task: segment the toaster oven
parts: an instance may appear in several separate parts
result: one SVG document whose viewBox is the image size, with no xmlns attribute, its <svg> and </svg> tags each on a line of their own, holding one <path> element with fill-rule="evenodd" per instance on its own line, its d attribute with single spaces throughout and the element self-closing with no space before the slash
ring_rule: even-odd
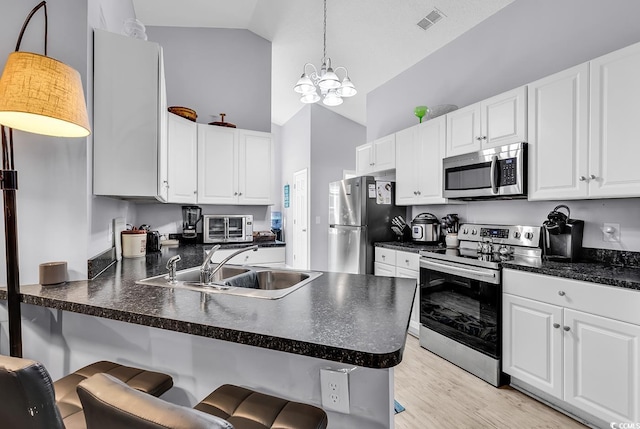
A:
<svg viewBox="0 0 640 429">
<path fill-rule="evenodd" d="M 219 243 L 242 242 L 253 242 L 253 215 L 203 215 L 203 239 L 204 243 Z"/>
</svg>

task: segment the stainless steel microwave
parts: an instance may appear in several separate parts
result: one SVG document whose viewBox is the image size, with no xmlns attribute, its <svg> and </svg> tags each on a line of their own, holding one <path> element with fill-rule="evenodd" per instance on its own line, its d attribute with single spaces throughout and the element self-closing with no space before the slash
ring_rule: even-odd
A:
<svg viewBox="0 0 640 429">
<path fill-rule="evenodd" d="M 468 200 L 500 198 L 506 199 L 517 198 L 527 198 L 527 143 L 523 142 L 450 157 L 443 159 L 443 196 L 447 198 Z"/>
<path fill-rule="evenodd" d="M 253 241 L 253 215 L 203 215 L 203 242 L 205 243 L 249 242 Z"/>
</svg>

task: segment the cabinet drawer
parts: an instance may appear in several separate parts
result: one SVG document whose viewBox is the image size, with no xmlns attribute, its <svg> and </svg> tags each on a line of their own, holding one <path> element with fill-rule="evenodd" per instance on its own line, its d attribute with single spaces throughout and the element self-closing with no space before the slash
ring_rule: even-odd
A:
<svg viewBox="0 0 640 429">
<path fill-rule="evenodd" d="M 392 265 L 396 265 L 396 251 L 391 249 L 376 247 L 375 250 L 375 261 L 383 263 Z"/>
<path fill-rule="evenodd" d="M 410 252 L 396 251 L 396 265 L 398 268 L 402 268 L 410 270 L 419 271 L 419 258 L 420 258 L 419 254 Z"/>
<path fill-rule="evenodd" d="M 376 276 L 380 276 L 395 277 L 396 275 L 396 267 L 393 265 L 391 265 L 379 262 L 374 262 L 374 275 Z"/>
<path fill-rule="evenodd" d="M 593 283 L 545 275 L 506 269 L 503 272 L 503 292 L 567 308 L 578 310 L 629 323 L 640 325 L 640 291 Z"/>
</svg>

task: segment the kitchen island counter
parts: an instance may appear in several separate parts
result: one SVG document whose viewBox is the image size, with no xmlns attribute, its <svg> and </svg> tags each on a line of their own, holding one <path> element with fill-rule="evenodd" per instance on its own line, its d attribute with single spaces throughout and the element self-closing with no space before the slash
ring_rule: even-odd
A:
<svg viewBox="0 0 640 429">
<path fill-rule="evenodd" d="M 124 259 L 109 268 L 95 280 L 75 281 L 59 286 L 22 285 L 21 292 L 23 303 L 211 338 L 371 368 L 390 368 L 401 362 L 412 303 L 416 287 L 413 280 L 325 272 L 313 281 L 281 299 L 272 300 L 164 287 L 134 284 L 136 280 L 164 273 L 167 259 L 177 254 L 181 255 L 179 270 L 199 265 L 203 258 L 203 249 L 211 246 L 189 245 L 168 249 L 136 259 Z M 0 299 L 6 299 L 6 289 L 1 288 Z"/>
</svg>

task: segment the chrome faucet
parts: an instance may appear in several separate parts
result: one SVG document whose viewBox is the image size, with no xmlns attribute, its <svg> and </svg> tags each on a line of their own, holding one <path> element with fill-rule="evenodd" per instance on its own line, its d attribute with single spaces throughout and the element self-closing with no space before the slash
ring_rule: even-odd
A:
<svg viewBox="0 0 640 429">
<path fill-rule="evenodd" d="M 253 251 L 257 251 L 259 246 L 253 245 L 239 250 L 231 254 L 225 258 L 212 269 L 211 268 L 210 262 L 213 255 L 220 247 L 220 245 L 215 245 L 207 254 L 205 260 L 200 269 L 200 283 L 205 284 L 210 284 L 215 274 L 230 260 L 234 257 L 241 253 L 252 250 Z"/>
<path fill-rule="evenodd" d="M 176 272 L 177 262 L 181 260 L 181 256 L 180 255 L 176 255 L 172 257 L 167 261 L 166 267 L 169 271 L 168 276 L 168 282 L 172 284 L 173 284 L 177 283 L 176 276 Z"/>
</svg>

